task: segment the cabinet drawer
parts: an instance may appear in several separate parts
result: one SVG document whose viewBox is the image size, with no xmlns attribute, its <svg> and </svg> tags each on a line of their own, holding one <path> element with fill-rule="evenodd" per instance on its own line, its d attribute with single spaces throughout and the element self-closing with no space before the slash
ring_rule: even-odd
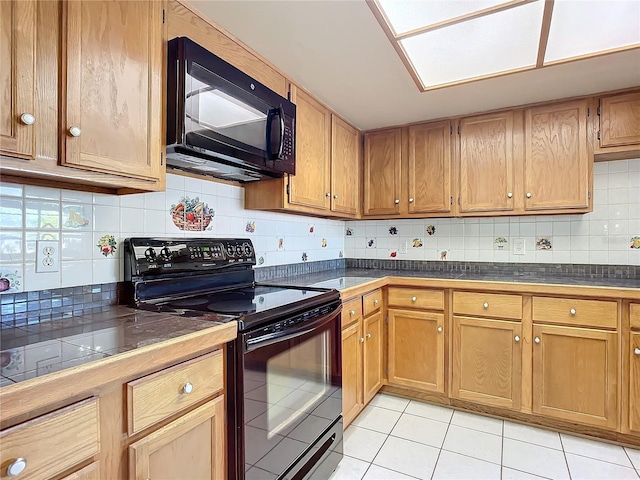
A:
<svg viewBox="0 0 640 480">
<path fill-rule="evenodd" d="M 97 399 L 89 399 L 5 430 L 0 433 L 0 441 L 2 445 L 0 452 L 0 464 L 3 470 L 2 477 L 3 479 L 11 463 L 20 458 L 26 460 L 26 467 L 19 476 L 20 479 L 29 480 L 50 478 L 97 454 L 99 450 L 99 416 Z"/>
<path fill-rule="evenodd" d="M 347 326 L 358 321 L 362 316 L 362 305 L 361 298 L 359 297 L 343 303 L 341 317 L 341 324 L 342 328 Z"/>
<path fill-rule="evenodd" d="M 522 297 L 518 295 L 513 295 L 486 293 L 458 292 L 454 292 L 453 299 L 453 309 L 456 314 L 484 316 L 507 319 L 516 319 L 518 320 L 522 318 Z"/>
<path fill-rule="evenodd" d="M 388 306 L 394 306 L 407 307 L 440 310 L 444 310 L 444 292 L 441 290 L 433 290 L 410 288 L 389 287 L 388 292 Z"/>
<path fill-rule="evenodd" d="M 587 326 L 607 328 L 617 328 L 617 303 L 614 301 L 584 300 L 544 297 L 533 297 L 533 321 L 556 324 L 582 325 Z"/>
<path fill-rule="evenodd" d="M 362 299 L 363 309 L 363 315 L 367 316 L 379 310 L 382 306 L 382 289 L 378 289 L 367 294 L 363 295 Z"/>
<path fill-rule="evenodd" d="M 640 304 L 630 304 L 630 324 L 632 328 L 640 328 Z"/>
<path fill-rule="evenodd" d="M 223 389 L 223 358 L 222 349 L 210 354 L 169 368 L 128 383 L 128 429 L 130 435 L 138 432 L 214 394 Z"/>
</svg>

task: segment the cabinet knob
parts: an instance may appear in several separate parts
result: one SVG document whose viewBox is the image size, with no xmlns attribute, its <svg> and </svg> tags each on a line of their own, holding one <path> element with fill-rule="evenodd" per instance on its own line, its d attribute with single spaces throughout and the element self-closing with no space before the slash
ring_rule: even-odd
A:
<svg viewBox="0 0 640 480">
<path fill-rule="evenodd" d="M 349 312 L 351 316 L 355 315 L 356 311 L 355 313 L 355 310 L 350 310 L 350 312 Z"/>
<path fill-rule="evenodd" d="M 484 309 L 488 309 L 489 308 L 489 304 L 488 302 L 484 302 L 483 307 Z"/>
<path fill-rule="evenodd" d="M 508 198 L 512 198 L 513 197 L 513 193 L 512 192 L 508 192 L 507 195 Z"/>
<path fill-rule="evenodd" d="M 526 198 L 531 198 L 532 196 L 533 195 L 529 192 L 526 193 Z"/>
<path fill-rule="evenodd" d="M 409 198 L 409 203 L 413 203 L 414 202 L 414 198 Z"/>
<path fill-rule="evenodd" d="M 374 299 L 373 302 L 374 305 L 377 305 L 379 303 L 378 299 Z"/>
<path fill-rule="evenodd" d="M 443 330 L 442 326 L 438 326 L 437 328 L 437 332 L 442 332 Z"/>
<path fill-rule="evenodd" d="M 6 472 L 8 477 L 14 477 L 19 475 L 26 469 L 27 463 L 26 459 L 22 458 L 17 458 L 10 463 L 7 468 Z"/>
<path fill-rule="evenodd" d="M 338 199 L 338 195 L 336 194 L 334 194 L 333 198 L 336 199 Z"/>
<path fill-rule="evenodd" d="M 539 344 L 541 340 L 540 339 L 539 337 L 535 337 L 534 340 L 535 343 L 538 344 Z"/>
<path fill-rule="evenodd" d="M 76 126 L 71 126 L 68 131 L 71 136 L 75 137 L 79 137 L 81 134 L 81 130 L 80 128 Z"/>
<path fill-rule="evenodd" d="M 418 297 L 415 296 L 411 297 L 411 301 L 414 302 L 418 301 L 417 300 L 417 298 Z"/>
<path fill-rule="evenodd" d="M 360 343 L 364 343 L 364 339 L 362 336 L 359 340 Z"/>
<path fill-rule="evenodd" d="M 520 338 L 517 334 L 514 338 L 514 340 L 516 343 L 520 342 Z"/>
<path fill-rule="evenodd" d="M 188 382 L 184 385 L 183 389 L 183 393 L 186 394 L 190 394 L 193 390 L 193 384 L 189 382 Z"/>
<path fill-rule="evenodd" d="M 21 122 L 25 125 L 33 125 L 35 122 L 35 118 L 32 114 L 24 112 L 20 117 Z"/>
<path fill-rule="evenodd" d="M 366 336 L 367 339 L 371 338 L 372 334 L 371 336 L 371 333 L 367 333 Z"/>
<path fill-rule="evenodd" d="M 401 203 L 400 202 L 400 200 L 399 199 L 395 199 L 394 203 L 397 204 Z"/>
<path fill-rule="evenodd" d="M 331 193 L 329 192 L 327 192 L 326 195 L 326 197 L 331 197 Z"/>
<path fill-rule="evenodd" d="M 576 309 L 572 308 L 570 310 L 570 314 L 572 315 L 576 315 Z"/>
<path fill-rule="evenodd" d="M 636 347 L 635 349 L 634 347 L 634 355 L 639 356 L 640 356 L 640 348 Z"/>
</svg>

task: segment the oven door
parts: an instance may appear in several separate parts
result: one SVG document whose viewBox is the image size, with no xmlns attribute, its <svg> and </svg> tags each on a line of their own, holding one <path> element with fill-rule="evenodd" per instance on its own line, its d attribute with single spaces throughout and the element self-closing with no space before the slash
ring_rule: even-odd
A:
<svg viewBox="0 0 640 480">
<path fill-rule="evenodd" d="M 333 311 L 311 318 L 287 328 L 287 323 L 294 323 L 288 318 L 270 326 L 240 335 L 242 354 L 237 356 L 241 366 L 236 373 L 236 404 L 244 407 L 235 411 L 238 456 L 236 466 L 250 478 L 280 479 L 327 478 L 342 457 L 341 353 L 340 308 L 339 303 Z M 244 478 L 239 471 L 237 478 Z"/>
</svg>

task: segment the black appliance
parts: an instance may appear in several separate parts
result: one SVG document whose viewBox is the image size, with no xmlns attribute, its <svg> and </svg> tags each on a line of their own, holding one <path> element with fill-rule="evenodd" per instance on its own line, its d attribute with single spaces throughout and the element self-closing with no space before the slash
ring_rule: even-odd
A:
<svg viewBox="0 0 640 480">
<path fill-rule="evenodd" d="M 239 336 L 227 345 L 227 382 L 228 480 L 241 480 L 245 477 L 296 480 L 309 479 L 326 480 L 343 456 L 341 401 L 341 305 L 339 293 L 333 289 L 274 285 L 255 283 L 255 252 L 249 239 L 167 238 L 129 238 L 124 241 L 125 281 L 127 299 L 139 308 L 182 316 L 221 322 L 238 320 Z"/>
<path fill-rule="evenodd" d="M 168 42 L 167 96 L 167 166 L 235 181 L 248 182 L 266 178 L 281 177 L 286 173 L 295 174 L 295 124 L 296 106 L 291 102 L 186 37 L 179 37 Z"/>
</svg>

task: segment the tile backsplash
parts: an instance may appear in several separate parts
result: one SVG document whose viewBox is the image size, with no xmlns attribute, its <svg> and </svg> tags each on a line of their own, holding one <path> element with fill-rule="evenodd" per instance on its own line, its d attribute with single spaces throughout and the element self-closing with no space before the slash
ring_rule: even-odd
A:
<svg viewBox="0 0 640 480">
<path fill-rule="evenodd" d="M 214 237 L 247 237 L 252 239 L 260 267 L 299 263 L 305 261 L 314 262 L 341 258 L 344 248 L 344 222 L 293 215 L 248 210 L 244 210 L 244 191 L 242 187 L 168 174 L 166 191 L 122 196 L 108 195 L 6 183 L 0 183 L 0 282 L 0 290 L 6 292 L 33 291 L 96 284 L 107 284 L 123 280 L 121 240 L 131 236 Z M 58 240 L 61 247 L 59 272 L 36 273 L 36 240 Z"/>
<path fill-rule="evenodd" d="M 640 265 L 640 159 L 594 163 L 594 209 L 592 213 L 579 215 L 554 215 L 476 218 L 463 218 L 350 221 L 345 224 L 345 253 L 347 258 L 484 262 L 632 265 Z M 523 254 L 514 254 L 514 248 L 524 250 Z"/>
</svg>

